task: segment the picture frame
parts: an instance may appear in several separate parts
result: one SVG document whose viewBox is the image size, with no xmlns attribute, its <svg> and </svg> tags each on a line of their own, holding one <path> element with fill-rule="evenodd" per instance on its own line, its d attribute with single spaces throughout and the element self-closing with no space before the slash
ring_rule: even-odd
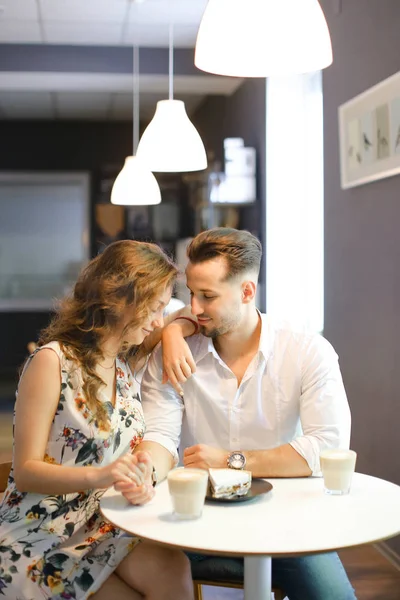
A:
<svg viewBox="0 0 400 600">
<path fill-rule="evenodd" d="M 341 186 L 343 190 L 395 175 L 400 173 L 400 71 L 338 107 L 340 164 Z"/>
</svg>

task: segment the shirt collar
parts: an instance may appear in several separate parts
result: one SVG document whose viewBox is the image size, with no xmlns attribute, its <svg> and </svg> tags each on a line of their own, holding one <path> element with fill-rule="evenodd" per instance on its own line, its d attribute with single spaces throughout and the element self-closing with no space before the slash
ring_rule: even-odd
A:
<svg viewBox="0 0 400 600">
<path fill-rule="evenodd" d="M 214 346 L 212 339 L 205 336 L 199 333 L 199 344 L 196 355 L 196 362 L 198 362 L 204 358 L 207 354 L 213 354 L 216 359 L 221 360 Z"/>
<path fill-rule="evenodd" d="M 267 315 L 262 313 L 257 308 L 257 312 L 261 320 L 261 329 L 259 345 L 259 351 L 264 357 L 266 361 L 272 352 L 272 334 Z M 203 359 L 206 355 L 211 353 L 217 360 L 222 361 L 214 346 L 212 339 L 200 334 L 199 336 L 199 345 L 197 351 L 196 363 Z"/>
<path fill-rule="evenodd" d="M 267 315 L 262 313 L 256 309 L 261 319 L 261 329 L 259 347 L 259 351 L 264 357 L 267 361 L 272 351 L 273 341 L 273 333 L 270 326 L 269 320 Z"/>
</svg>

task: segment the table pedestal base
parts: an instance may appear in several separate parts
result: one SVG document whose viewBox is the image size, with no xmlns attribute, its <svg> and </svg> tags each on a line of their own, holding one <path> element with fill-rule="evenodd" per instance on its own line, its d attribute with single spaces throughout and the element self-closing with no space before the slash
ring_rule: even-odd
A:
<svg viewBox="0 0 400 600">
<path fill-rule="evenodd" d="M 245 600 L 265 600 L 270 598 L 272 585 L 271 578 L 271 557 L 261 556 L 251 556 L 247 557 L 244 557 L 244 596 Z"/>
</svg>

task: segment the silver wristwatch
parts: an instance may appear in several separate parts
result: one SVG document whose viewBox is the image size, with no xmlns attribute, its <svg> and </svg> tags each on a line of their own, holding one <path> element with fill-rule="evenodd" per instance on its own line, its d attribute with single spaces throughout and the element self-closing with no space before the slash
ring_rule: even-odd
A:
<svg viewBox="0 0 400 600">
<path fill-rule="evenodd" d="M 158 481 L 157 473 L 155 468 L 153 465 L 151 477 L 152 486 L 155 487 L 157 485 Z"/>
<path fill-rule="evenodd" d="M 246 459 L 243 453 L 239 451 L 235 451 L 231 453 L 230 453 L 227 459 L 227 466 L 230 468 L 240 470 L 240 469 L 244 469 L 246 465 Z"/>
</svg>

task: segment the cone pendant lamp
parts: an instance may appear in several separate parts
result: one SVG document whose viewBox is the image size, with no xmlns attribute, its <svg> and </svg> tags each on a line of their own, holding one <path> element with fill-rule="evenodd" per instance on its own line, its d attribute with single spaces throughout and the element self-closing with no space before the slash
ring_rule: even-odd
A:
<svg viewBox="0 0 400 600">
<path fill-rule="evenodd" d="M 197 37 L 195 52 L 195 65 L 201 70 L 215 74 L 242 77 L 263 77 L 304 73 L 322 69 L 332 64 L 332 50 L 330 36 L 326 21 L 318 0 L 209 0 L 201 21 Z"/>
<path fill-rule="evenodd" d="M 184 102 L 173 99 L 173 26 L 170 24 L 169 49 L 169 100 L 160 100 L 157 104 L 155 115 L 141 137 L 136 155 L 146 163 L 151 170 L 157 172 L 185 172 L 201 170 L 207 168 L 207 160 L 204 146 L 199 134 L 187 115 Z"/>
<path fill-rule="evenodd" d="M 139 128 L 139 49 L 134 46 L 133 55 L 133 124 L 133 155 L 126 157 L 124 167 L 118 175 L 114 183 L 111 194 L 111 203 L 119 205 L 155 205 L 161 203 L 161 192 L 157 181 L 153 174 L 146 164 L 135 155 L 138 146 Z"/>
</svg>

